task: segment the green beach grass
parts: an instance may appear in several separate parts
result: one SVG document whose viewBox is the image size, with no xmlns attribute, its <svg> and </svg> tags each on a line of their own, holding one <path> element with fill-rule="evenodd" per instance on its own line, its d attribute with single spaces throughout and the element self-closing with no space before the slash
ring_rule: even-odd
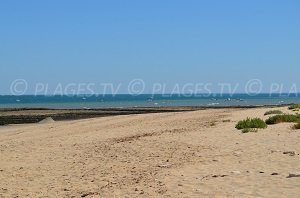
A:
<svg viewBox="0 0 300 198">
<path fill-rule="evenodd" d="M 239 121 L 236 126 L 236 128 L 240 130 L 243 129 L 254 129 L 263 128 L 267 128 L 267 125 L 262 119 L 258 118 L 247 118 L 247 119 Z"/>
<path fill-rule="evenodd" d="M 291 128 L 298 130 L 299 128 L 300 130 L 300 122 L 296 124 Z"/>
<path fill-rule="evenodd" d="M 300 109 L 300 104 L 294 104 L 290 106 L 289 107 L 288 109 L 292 110 L 296 109 Z"/>
<path fill-rule="evenodd" d="M 265 112 L 264 116 L 265 115 L 278 114 L 283 114 L 283 112 L 279 110 L 272 110 Z"/>
<path fill-rule="evenodd" d="M 300 122 L 300 115 L 285 114 L 283 115 L 276 115 L 271 117 L 266 120 L 266 124 L 270 125 L 275 124 L 287 122 Z"/>
</svg>

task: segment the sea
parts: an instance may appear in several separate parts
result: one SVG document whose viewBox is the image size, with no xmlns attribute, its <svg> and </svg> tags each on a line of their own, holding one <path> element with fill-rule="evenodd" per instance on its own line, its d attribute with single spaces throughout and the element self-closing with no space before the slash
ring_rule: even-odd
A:
<svg viewBox="0 0 300 198">
<path fill-rule="evenodd" d="M 39 95 L 37 96 L 30 95 L 16 96 L 7 96 L 9 95 L 0 96 L 0 108 L 42 108 L 65 109 L 84 109 L 107 108 L 118 108 L 141 107 L 172 107 L 191 106 L 214 107 L 247 106 L 281 105 L 287 104 L 300 103 L 300 94 L 259 94 L 255 95 L 239 94 L 213 94 L 207 95 L 203 94 L 191 95 L 174 94 L 170 95 L 165 94 L 163 95 L 158 94 L 154 95 L 147 94 L 139 95 L 118 94 L 116 95 L 80 95 L 72 96 L 68 95 L 44 96 Z"/>
</svg>

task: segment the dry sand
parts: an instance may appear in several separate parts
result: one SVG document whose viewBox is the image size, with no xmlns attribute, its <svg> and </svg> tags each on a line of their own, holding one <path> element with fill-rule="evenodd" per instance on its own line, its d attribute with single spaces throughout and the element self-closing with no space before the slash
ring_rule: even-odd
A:
<svg viewBox="0 0 300 198">
<path fill-rule="evenodd" d="M 31 124 L 0 127 L 0 197 L 174 197 L 300 197 L 300 177 L 287 178 L 290 172 L 300 171 L 300 132 L 290 129 L 291 124 L 281 124 L 270 126 L 264 130 L 260 130 L 256 133 L 243 134 L 234 128 L 237 121 L 249 117 L 255 117 L 268 118 L 264 114 L 266 107 L 257 109 L 214 109 L 189 112 L 117 116 L 73 121 L 68 121 L 40 124 Z M 296 155 L 282 154 L 286 151 L 294 151 Z M 222 122 L 229 119 L 231 122 Z"/>
</svg>

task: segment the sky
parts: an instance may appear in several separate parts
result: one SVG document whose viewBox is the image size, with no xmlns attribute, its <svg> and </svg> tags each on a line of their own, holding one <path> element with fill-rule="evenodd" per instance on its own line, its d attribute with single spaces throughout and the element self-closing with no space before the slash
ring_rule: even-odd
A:
<svg viewBox="0 0 300 198">
<path fill-rule="evenodd" d="M 297 84 L 300 92 L 300 0 L 244 0 L 213 0 L 209 1 L 199 0 L 163 0 L 142 1 L 138 0 L 119 1 L 111 0 L 104 1 L 98 0 L 71 0 L 20 1 L 14 0 L 5 0 L 0 2 L 0 94 L 10 94 L 11 83 L 17 79 L 25 79 L 30 86 L 28 93 L 33 91 L 33 83 L 46 83 L 53 87 L 60 83 L 64 85 L 71 83 L 127 83 L 134 79 L 143 79 L 147 84 L 160 83 L 165 83 L 171 86 L 177 83 L 244 83 L 251 79 L 260 79 L 265 85 L 267 92 L 268 85 L 275 82 L 283 84 L 287 90 L 293 84 Z M 122 92 L 126 93 L 125 87 Z"/>
</svg>

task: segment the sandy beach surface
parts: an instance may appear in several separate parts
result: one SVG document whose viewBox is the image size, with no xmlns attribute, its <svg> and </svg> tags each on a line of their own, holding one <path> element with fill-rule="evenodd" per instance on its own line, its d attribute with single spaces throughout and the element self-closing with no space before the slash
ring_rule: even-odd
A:
<svg viewBox="0 0 300 198">
<path fill-rule="evenodd" d="M 290 173 L 300 172 L 300 131 L 291 129 L 292 124 L 285 123 L 270 126 L 266 129 L 253 133 L 243 134 L 234 127 L 238 121 L 247 117 L 253 117 L 268 118 L 264 114 L 268 108 L 256 108 L 254 109 L 213 109 L 185 112 L 179 112 L 133 115 L 126 115 L 88 119 L 72 121 L 47 122 L 42 124 L 25 124 L 0 127 L 0 197 L 296 197 L 300 197 L 300 177 L 288 177 Z M 288 111 L 286 107 L 279 107 L 284 111 Z"/>
</svg>

